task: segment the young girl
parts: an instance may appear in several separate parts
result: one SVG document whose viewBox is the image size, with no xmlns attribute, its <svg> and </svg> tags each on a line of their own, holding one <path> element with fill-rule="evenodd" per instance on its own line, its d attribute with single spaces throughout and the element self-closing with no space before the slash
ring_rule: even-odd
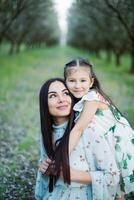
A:
<svg viewBox="0 0 134 200">
<path fill-rule="evenodd" d="M 64 70 L 64 75 L 66 82 L 68 88 L 75 98 L 77 103 L 75 104 L 74 109 L 76 112 L 76 117 L 75 121 L 76 123 L 70 134 L 69 145 L 69 152 L 70 154 L 78 142 L 86 126 L 89 130 L 89 135 L 91 132 L 95 134 L 98 133 L 103 137 L 105 137 L 112 151 L 115 156 L 118 166 L 120 170 L 121 177 L 120 178 L 120 185 L 117 191 L 117 199 L 120 199 L 122 195 L 127 194 L 134 191 L 134 132 L 130 126 L 128 122 L 106 94 L 103 91 L 100 86 L 100 84 L 95 74 L 94 74 L 92 65 L 84 59 L 76 59 L 66 64 Z"/>
</svg>

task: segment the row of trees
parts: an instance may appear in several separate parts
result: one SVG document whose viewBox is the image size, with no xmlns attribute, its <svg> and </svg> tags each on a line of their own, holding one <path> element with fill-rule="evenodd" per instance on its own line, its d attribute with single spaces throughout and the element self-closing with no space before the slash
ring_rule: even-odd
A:
<svg viewBox="0 0 134 200">
<path fill-rule="evenodd" d="M 104 49 L 107 53 L 107 58 L 110 59 L 111 53 L 113 51 L 116 57 L 116 62 L 118 66 L 120 63 L 120 57 L 125 53 L 129 53 L 131 57 L 131 67 L 130 72 L 134 74 L 134 0 L 95 0 L 97 1 L 91 0 L 76 0 L 70 10 L 68 18 L 68 43 L 74 46 L 79 47 L 85 48 L 99 55 L 100 50 Z"/>
<path fill-rule="evenodd" d="M 11 44 L 10 51 L 8 52 L 12 53 L 15 52 L 19 52 L 21 44 L 24 43 L 29 46 L 42 45 L 40 44 L 51 45 L 56 43 L 60 41 L 59 40 L 60 33 L 56 12 L 55 12 L 52 0 L 27 0 L 0 0 L 0 44 L 4 41 L 6 41 Z"/>
</svg>

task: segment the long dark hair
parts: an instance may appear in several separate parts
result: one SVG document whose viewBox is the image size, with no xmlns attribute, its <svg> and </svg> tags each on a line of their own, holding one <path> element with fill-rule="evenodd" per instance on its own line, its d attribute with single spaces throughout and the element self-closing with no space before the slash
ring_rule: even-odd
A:
<svg viewBox="0 0 134 200">
<path fill-rule="evenodd" d="M 118 120 L 117 116 L 117 112 L 119 112 L 123 117 L 123 115 L 115 105 L 108 95 L 102 90 L 100 83 L 93 69 L 93 65 L 87 60 L 82 58 L 76 58 L 78 59 L 74 59 L 66 64 L 65 63 L 64 71 L 64 75 L 65 81 L 67 77 L 70 69 L 72 68 L 70 67 L 87 67 L 89 70 L 89 74 L 90 78 L 93 78 L 94 80 L 92 87 L 89 89 L 94 89 L 100 93 L 109 103 L 110 108 L 116 120 Z"/>
<path fill-rule="evenodd" d="M 67 127 L 64 134 L 55 150 L 52 142 L 52 131 L 53 117 L 50 115 L 48 107 L 48 91 L 50 86 L 53 82 L 58 81 L 64 84 L 66 88 L 66 86 L 65 82 L 63 79 L 59 78 L 53 78 L 48 80 L 43 84 L 43 85 L 40 90 L 39 98 L 40 104 L 40 116 L 41 130 L 44 147 L 49 158 L 53 161 L 53 166 L 51 163 L 46 172 L 46 174 L 50 176 L 50 181 L 51 179 L 49 186 L 49 191 L 52 192 L 53 188 L 53 180 L 56 184 L 57 179 L 58 179 L 60 174 L 60 170 L 62 169 L 64 181 L 65 182 L 69 184 L 70 184 L 70 174 L 69 157 L 68 148 L 69 138 L 69 134 L 74 124 L 74 120 L 73 105 L 73 98 L 72 101 L 72 106 L 71 110 Z M 54 173 L 52 170 L 53 167 Z"/>
</svg>

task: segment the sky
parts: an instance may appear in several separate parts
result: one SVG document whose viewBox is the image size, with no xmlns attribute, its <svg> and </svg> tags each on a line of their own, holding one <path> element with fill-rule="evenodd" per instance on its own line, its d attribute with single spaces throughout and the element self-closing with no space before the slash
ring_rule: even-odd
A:
<svg viewBox="0 0 134 200">
<path fill-rule="evenodd" d="M 71 5 L 74 0 L 54 0 L 55 6 L 55 8 L 58 14 L 58 17 L 59 23 L 62 33 L 61 43 L 65 43 L 65 39 L 67 31 L 67 17 L 68 9 L 69 9 Z"/>
</svg>

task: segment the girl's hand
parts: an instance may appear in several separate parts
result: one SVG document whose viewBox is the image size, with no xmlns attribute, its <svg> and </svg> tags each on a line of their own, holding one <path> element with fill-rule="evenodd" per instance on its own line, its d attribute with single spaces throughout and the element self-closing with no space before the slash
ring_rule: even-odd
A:
<svg viewBox="0 0 134 200">
<path fill-rule="evenodd" d="M 39 168 L 39 172 L 40 171 L 44 174 L 46 171 L 51 162 L 51 160 L 49 158 L 45 160 L 40 164 Z"/>
<path fill-rule="evenodd" d="M 91 181 L 91 177 L 89 173 L 90 172 L 83 171 L 81 170 L 77 170 L 70 167 L 70 175 L 71 181 L 84 184 L 91 184 L 92 180 Z"/>
</svg>

